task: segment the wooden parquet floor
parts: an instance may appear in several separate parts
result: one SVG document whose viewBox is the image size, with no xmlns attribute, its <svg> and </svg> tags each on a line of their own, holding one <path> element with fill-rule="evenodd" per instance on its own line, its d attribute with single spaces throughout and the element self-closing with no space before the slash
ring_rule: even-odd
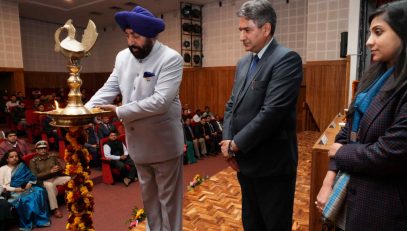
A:
<svg viewBox="0 0 407 231">
<path fill-rule="evenodd" d="M 236 178 L 236 173 L 229 167 L 204 181 L 200 186 L 184 194 L 183 227 L 183 231 L 242 231 L 241 216 L 241 196 L 240 187 Z M 303 132 L 298 134 L 299 162 L 297 177 L 292 230 L 299 231 L 305 231 L 309 230 L 309 201 L 310 187 L 311 165 L 311 157 L 312 147 L 320 135 L 318 132 Z M 145 230 L 145 222 L 142 222 L 132 231 Z"/>
</svg>

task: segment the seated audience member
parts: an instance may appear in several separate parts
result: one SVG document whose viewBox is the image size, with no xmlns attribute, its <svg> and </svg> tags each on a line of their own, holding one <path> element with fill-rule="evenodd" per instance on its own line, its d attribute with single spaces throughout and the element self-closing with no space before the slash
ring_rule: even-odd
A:
<svg viewBox="0 0 407 231">
<path fill-rule="evenodd" d="M 96 127 L 100 126 L 100 125 L 102 122 L 101 116 L 96 116 L 94 119 L 94 123 L 96 126 Z"/>
<path fill-rule="evenodd" d="M 90 162 L 90 166 L 93 167 L 99 167 L 101 163 L 100 164 L 99 149 L 99 138 L 95 130 L 95 125 L 92 123 L 89 124 L 85 126 L 85 131 L 87 135 L 87 140 L 84 145 L 92 156 L 92 160 Z"/>
<path fill-rule="evenodd" d="M 17 99 L 16 95 L 11 95 L 10 100 L 6 102 L 6 110 L 7 112 L 11 112 L 12 108 L 13 108 L 19 105 L 19 101 Z"/>
<path fill-rule="evenodd" d="M 201 119 L 201 116 L 202 114 L 200 109 L 197 109 L 195 114 L 192 118 L 192 121 L 195 123 L 200 123 Z"/>
<path fill-rule="evenodd" d="M 48 115 L 41 115 L 40 118 L 41 127 L 41 131 L 46 134 L 47 138 L 50 143 L 49 146 L 50 150 L 53 150 L 58 151 L 59 149 L 59 140 L 58 129 L 50 124 L 52 121 L 52 117 L 51 117 Z"/>
<path fill-rule="evenodd" d="M 16 97 L 19 102 L 22 102 L 25 98 L 22 92 L 20 90 L 18 93 L 17 91 Z"/>
<path fill-rule="evenodd" d="M 216 128 L 214 128 L 221 132 L 223 132 L 223 124 L 219 116 L 220 115 L 215 115 L 214 120 L 213 119 Z"/>
<path fill-rule="evenodd" d="M 111 123 L 110 118 L 109 116 L 102 116 L 102 123 L 99 124 L 98 129 L 98 133 L 99 139 L 101 139 L 109 136 L 110 132 L 115 132 L 117 135 L 117 130 L 113 124 Z"/>
<path fill-rule="evenodd" d="M 137 175 L 137 171 L 134 163 L 129 156 L 128 152 L 126 147 L 121 141 L 117 140 L 117 133 L 111 131 L 108 137 L 109 140 L 103 145 L 103 149 L 105 157 L 110 160 L 111 167 L 119 170 L 124 183 L 127 187 L 132 181 L 138 181 Z M 127 169 L 127 166 L 130 167 L 130 170 Z"/>
<path fill-rule="evenodd" d="M 187 116 L 191 118 L 192 116 L 192 111 L 189 106 L 190 105 L 186 103 L 186 105 L 185 103 L 182 109 L 186 114 Z"/>
<path fill-rule="evenodd" d="M 63 170 L 63 166 L 61 166 L 61 162 L 57 156 L 52 155 L 48 153 L 48 144 L 45 140 L 41 140 L 36 143 L 35 147 L 36 151 L 36 155 L 31 159 L 29 165 L 30 169 L 40 182 L 41 180 L 48 194 L 48 199 L 51 210 L 55 218 L 62 218 L 62 214 L 58 208 L 57 197 L 58 193 L 57 186 L 59 185 L 63 185 L 70 180 L 70 177 L 62 175 Z"/>
<path fill-rule="evenodd" d="M 199 159 L 207 156 L 207 150 L 205 138 L 205 130 L 204 123 L 200 122 L 201 123 L 197 123 L 194 127 L 194 134 L 196 139 L 199 144 L 200 150 L 198 158 Z M 202 118 L 199 120 L 202 121 Z"/>
<path fill-rule="evenodd" d="M 35 227 L 41 227 L 50 225 L 49 213 L 47 199 L 46 201 L 47 195 L 45 189 L 36 185 L 37 181 L 35 176 L 22 161 L 16 150 L 10 150 L 5 153 L 1 160 L 0 175 L 0 185 L 5 188 L 9 195 L 8 201 L 15 207 L 19 220 L 19 224 L 20 230 L 30 230 Z"/>
<path fill-rule="evenodd" d="M 9 131 L 5 133 L 6 139 L 6 141 L 1 142 L 0 145 L 0 159 L 8 150 L 15 149 L 20 155 L 24 155 L 29 153 L 30 151 L 29 145 L 23 140 L 17 138 L 17 133 L 14 131 Z"/>
<path fill-rule="evenodd" d="M 190 114 L 188 113 L 188 109 L 183 109 L 182 114 L 182 119 L 184 122 L 187 118 L 191 118 Z"/>
<path fill-rule="evenodd" d="M 67 96 L 65 92 L 65 88 L 60 88 L 57 94 L 57 99 L 58 97 L 60 101 L 58 102 L 66 102 L 67 100 Z"/>
<path fill-rule="evenodd" d="M 7 194 L 5 189 L 0 183 L 0 229 L 1 231 L 6 230 L 7 226 L 7 221 L 12 219 L 13 217 L 11 210 L 12 210 L 12 205 L 6 200 Z"/>
<path fill-rule="evenodd" d="M 210 138 L 213 140 L 215 148 L 215 152 L 217 153 L 220 151 L 220 147 L 219 144 L 222 140 L 222 129 L 215 119 L 216 118 L 209 115 L 205 118 L 207 118 L 207 123 L 211 133 Z"/>
<path fill-rule="evenodd" d="M 35 98 L 33 102 L 32 109 L 33 109 L 37 111 L 39 111 L 39 106 L 42 105 L 40 100 L 41 99 L 37 98 L 36 99 Z"/>
<path fill-rule="evenodd" d="M 184 133 L 186 148 L 186 157 L 187 161 L 185 161 L 189 164 L 196 163 L 195 154 L 194 147 L 196 151 L 197 147 L 198 149 L 197 145 L 198 144 L 194 145 L 194 139 L 196 140 L 191 127 L 190 126 L 190 120 L 188 117 L 185 121 L 183 128 L 184 129 Z"/>
<path fill-rule="evenodd" d="M 202 116 L 201 118 L 201 122 L 203 125 L 205 137 L 204 136 L 205 140 L 207 149 L 209 155 L 215 155 L 216 153 L 216 145 L 218 145 L 218 144 L 214 138 L 214 137 L 216 134 L 213 127 L 208 121 L 210 120 L 210 116 L 206 117 Z"/>
<path fill-rule="evenodd" d="M 32 91 L 31 94 L 31 98 L 33 99 L 40 98 L 42 94 L 40 89 L 36 89 Z"/>
<path fill-rule="evenodd" d="M 25 129 L 27 125 L 25 114 L 25 105 L 23 102 L 19 101 L 18 105 L 15 107 L 13 107 L 10 113 L 14 124 L 15 124 L 17 128 L 20 133 L 25 134 Z"/>
<path fill-rule="evenodd" d="M 204 111 L 202 114 L 203 117 L 211 116 L 212 118 L 214 116 L 212 112 L 210 111 L 210 107 L 209 106 L 205 106 Z"/>
<path fill-rule="evenodd" d="M 7 94 L 0 93 L 1 97 L 0 98 L 0 115 L 4 115 L 3 116 L 8 112 L 6 105 L 6 104 L 9 100 Z M 1 95 L 2 94 L 4 95 Z"/>
<path fill-rule="evenodd" d="M 192 119 L 188 118 L 185 120 L 184 127 L 184 132 L 186 133 L 187 139 L 189 135 L 190 137 L 191 135 L 194 149 L 194 154 L 197 159 L 202 159 L 199 147 L 201 147 L 201 150 L 206 150 L 206 147 L 204 138 L 198 138 L 195 134 L 193 127 L 191 125 L 191 120 Z M 206 154 L 206 151 L 205 152 Z"/>
</svg>

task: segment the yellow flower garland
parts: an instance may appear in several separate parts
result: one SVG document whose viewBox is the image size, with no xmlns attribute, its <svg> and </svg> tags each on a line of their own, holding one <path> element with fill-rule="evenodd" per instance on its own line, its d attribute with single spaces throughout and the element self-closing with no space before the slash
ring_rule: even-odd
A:
<svg viewBox="0 0 407 231">
<path fill-rule="evenodd" d="M 85 138 L 86 138 L 82 128 L 75 127 L 70 129 L 66 136 L 67 141 L 71 144 L 66 147 L 64 159 L 66 160 L 65 174 L 71 176 L 71 180 L 66 183 L 66 199 L 67 207 L 70 213 L 66 227 L 67 230 L 86 230 L 90 231 L 94 230 L 93 221 L 94 200 L 91 194 L 93 187 L 93 183 L 90 177 L 89 161 L 91 160 L 91 156 L 83 145 Z"/>
</svg>

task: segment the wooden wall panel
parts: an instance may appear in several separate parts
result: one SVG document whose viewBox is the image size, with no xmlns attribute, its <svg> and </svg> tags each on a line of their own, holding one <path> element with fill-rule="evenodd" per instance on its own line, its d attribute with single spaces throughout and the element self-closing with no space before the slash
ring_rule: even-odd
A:
<svg viewBox="0 0 407 231">
<path fill-rule="evenodd" d="M 189 107 L 194 110 L 198 108 L 203 110 L 205 106 L 209 106 L 212 112 L 222 117 L 226 103 L 230 96 L 233 85 L 235 71 L 235 67 L 232 66 L 228 67 L 218 67 L 196 68 L 184 68 L 183 77 L 179 93 L 182 105 L 189 104 Z M 31 72 L 30 72 L 25 72 L 25 80 L 27 88 L 67 88 L 66 81 L 68 73 Z M 81 76 L 83 83 L 82 87 L 89 90 L 93 89 L 97 90 L 104 84 L 110 73 L 82 73 Z M 305 108 L 306 88 L 304 79 L 302 85 L 297 107 L 298 121 L 298 130 L 304 130 L 304 121 L 306 117 Z"/>
<path fill-rule="evenodd" d="M 306 102 L 318 126 L 319 130 L 324 130 L 329 124 L 334 116 L 341 112 L 342 114 L 345 107 L 346 109 L 348 102 L 347 95 L 349 81 L 346 72 L 346 60 L 338 60 L 334 61 L 323 61 L 307 62 L 305 70 L 305 78 L 307 90 L 306 97 Z"/>
<path fill-rule="evenodd" d="M 27 88 L 68 88 L 68 87 L 66 82 L 69 76 L 68 72 L 65 73 L 61 72 L 28 72 L 24 72 L 25 80 L 25 84 Z M 80 76 L 83 81 L 82 88 L 91 89 L 99 89 L 104 83 L 110 74 L 111 73 L 81 73 Z"/>
<path fill-rule="evenodd" d="M 14 94 L 18 92 L 23 92 L 24 94 L 25 87 L 24 76 L 24 72 L 22 68 L 8 68 L 0 67 L 0 72 L 7 73 L 3 76 L 10 76 L 4 80 L 5 81 L 0 80 L 2 85 L 1 89 L 7 90 L 10 94 Z"/>
<path fill-rule="evenodd" d="M 205 106 L 209 106 L 212 112 L 222 117 L 226 103 L 230 96 L 233 85 L 233 81 L 235 73 L 235 67 L 210 67 L 206 68 L 188 68 L 184 69 L 183 78 L 180 91 L 180 96 L 182 104 L 187 103 L 194 110 L 199 108 L 199 109 L 203 110 Z"/>
</svg>

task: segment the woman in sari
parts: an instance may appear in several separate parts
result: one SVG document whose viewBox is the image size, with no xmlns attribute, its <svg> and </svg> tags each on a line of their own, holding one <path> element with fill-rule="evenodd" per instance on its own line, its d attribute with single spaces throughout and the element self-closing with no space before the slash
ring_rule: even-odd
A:
<svg viewBox="0 0 407 231">
<path fill-rule="evenodd" d="M 36 178 L 30 171 L 27 166 L 23 163 L 15 150 L 10 150 L 2 157 L 0 165 L 0 185 L 7 191 L 11 193 L 8 200 L 15 208 L 19 218 L 19 222 L 20 230 L 30 230 L 35 227 L 50 226 L 49 212 L 46 192 L 42 187 L 36 186 Z"/>
</svg>

